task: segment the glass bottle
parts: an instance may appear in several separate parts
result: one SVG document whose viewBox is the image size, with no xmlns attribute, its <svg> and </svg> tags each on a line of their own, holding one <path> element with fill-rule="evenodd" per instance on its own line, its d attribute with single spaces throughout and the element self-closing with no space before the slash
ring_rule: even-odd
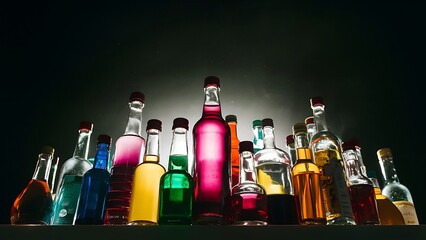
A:
<svg viewBox="0 0 426 240">
<path fill-rule="evenodd" d="M 104 220 L 104 224 L 109 225 L 124 225 L 128 223 L 128 218 L 133 176 L 136 167 L 141 163 L 145 148 L 145 140 L 142 136 L 142 111 L 144 107 L 144 103 L 145 97 L 143 93 L 139 92 L 132 92 L 130 96 L 128 105 L 129 109 L 129 113 L 127 125 L 124 134 L 118 138 L 115 144 L 115 150 L 111 169 L 110 186 L 106 202 Z"/>
<path fill-rule="evenodd" d="M 316 133 L 311 137 L 310 147 L 314 156 L 314 161 L 317 166 L 319 166 L 322 177 L 321 180 L 322 191 L 328 225 L 356 225 L 354 218 L 349 194 L 347 186 L 347 179 L 344 171 L 342 158 L 341 155 L 341 141 L 335 134 L 329 131 L 326 123 L 325 106 L 323 99 L 320 97 L 314 97 L 310 99 L 311 107 L 313 111 L 314 120 L 316 128 Z"/>
<path fill-rule="evenodd" d="M 74 221 L 77 205 L 80 193 L 83 175 L 90 169 L 92 168 L 92 164 L 87 160 L 89 151 L 90 139 L 94 125 L 88 121 L 82 121 L 80 124 L 78 140 L 72 157 L 64 162 L 61 168 L 57 190 L 54 201 L 54 205 L 53 216 L 51 221 L 51 225 L 72 225 Z"/>
<path fill-rule="evenodd" d="M 232 168 L 231 177 L 231 188 L 237 184 L 238 184 L 239 180 L 240 161 L 239 150 L 238 151 L 240 141 L 238 137 L 237 130 L 237 119 L 236 115 L 226 115 L 225 120 L 228 124 L 230 128 L 231 142 L 231 164 Z"/>
<path fill-rule="evenodd" d="M 253 154 L 254 150 L 252 141 L 241 141 L 239 144 L 240 166 L 239 177 L 239 181 L 237 185 L 232 188 L 231 201 L 231 224 L 236 225 L 267 225 L 268 212 L 267 209 L 267 196 L 265 190 L 257 182 L 256 171 L 254 165 Z"/>
<path fill-rule="evenodd" d="M 54 152 L 54 148 L 47 146 L 43 146 L 40 152 L 33 176 L 29 183 L 17 197 L 12 206 L 10 214 L 10 221 L 12 225 L 19 224 L 23 224 L 30 225 L 34 224 L 39 225 L 47 225 L 50 223 L 50 219 L 52 215 L 53 203 L 51 192 L 47 180 L 49 176 L 51 164 Z"/>
<path fill-rule="evenodd" d="M 406 225 L 419 225 L 419 223 L 415 207 L 411 193 L 408 188 L 404 185 L 400 183 L 394 163 L 393 159 L 393 155 L 390 148 L 382 148 L 377 151 L 377 155 L 381 169 L 382 174 L 384 181 L 384 186 L 381 193 L 391 200 L 398 208 L 401 212 L 404 218 Z"/>
<path fill-rule="evenodd" d="M 266 191 L 268 203 L 268 224 L 298 224 L 297 211 L 295 204 L 291 171 L 291 161 L 288 153 L 276 147 L 275 142 L 273 119 L 266 118 L 262 120 L 262 128 L 264 140 L 264 148 L 258 151 L 254 156 L 255 165 L 257 172 L 257 178 L 258 182 Z"/>
<path fill-rule="evenodd" d="M 311 141 L 312 137 L 316 132 L 316 128 L 314 120 L 314 116 L 311 116 L 307 117 L 304 121 L 307 128 L 308 138 L 309 141 Z"/>
<path fill-rule="evenodd" d="M 189 129 L 189 121 L 185 118 L 175 118 L 173 121 L 172 131 L 173 130 L 168 166 L 168 171 L 160 178 L 159 207 L 159 216 L 158 225 L 175 224 L 190 225 L 192 222 L 192 208 L 194 184 L 192 176 L 188 173 L 188 152 L 187 133 Z"/>
<path fill-rule="evenodd" d="M 294 166 L 295 163 L 297 158 L 296 156 L 296 152 L 294 139 L 294 135 L 292 134 L 286 136 L 286 142 L 287 150 L 290 155 L 291 162 L 291 166 Z"/>
<path fill-rule="evenodd" d="M 261 120 L 257 119 L 252 121 L 252 129 L 254 137 L 253 136 L 254 153 L 256 153 L 264 147 L 263 141 L 262 122 Z"/>
<path fill-rule="evenodd" d="M 226 224 L 229 220 L 231 181 L 230 182 L 231 170 L 231 149 L 230 127 L 222 117 L 219 95 L 220 87 L 220 80 L 214 76 L 208 76 L 204 82 L 204 91 L 205 95 L 202 116 L 195 124 L 193 128 L 193 145 L 195 161 L 193 178 L 195 183 L 194 190 L 193 217 L 193 224 L 206 224 L 211 225 L 222 224 Z"/>
<path fill-rule="evenodd" d="M 160 163 L 160 134 L 162 130 L 162 122 L 157 119 L 150 119 L 147 123 L 146 132 L 147 130 L 147 138 L 145 152 L 142 163 L 137 166 L 134 173 L 134 177 L 131 194 L 128 221 L 128 225 L 158 225 L 158 220 L 159 192 L 160 186 L 160 180 L 163 174 L 166 172 L 164 167 Z"/>
<path fill-rule="evenodd" d="M 83 176 L 81 191 L 77 209 L 76 218 L 74 223 L 77 225 L 89 224 L 94 225 L 103 225 L 106 196 L 108 192 L 110 174 L 107 169 L 109 158 L 111 142 L 111 136 L 104 134 L 100 134 L 97 139 L 97 148 L 93 168 L 87 171 Z"/>
<path fill-rule="evenodd" d="M 342 154 L 344 165 L 346 172 L 348 180 L 350 197 L 355 221 L 357 225 L 380 225 L 380 220 L 379 218 L 377 204 L 375 196 L 374 187 L 372 181 L 366 176 L 362 172 L 360 166 L 359 156 L 356 145 L 352 142 L 348 141 L 342 143 Z"/>
<path fill-rule="evenodd" d="M 57 170 L 59 162 L 59 157 L 53 157 L 49 175 L 48 185 L 49 185 L 51 191 L 52 197 L 54 200 L 56 189 L 56 184 L 55 186 L 56 180 Z"/>
<path fill-rule="evenodd" d="M 323 201 L 323 197 L 321 193 L 321 182 L 320 184 L 321 175 L 319 167 L 313 162 L 313 158 L 311 150 L 309 147 L 308 133 L 305 123 L 297 123 L 292 126 L 295 143 L 296 155 L 296 162 L 292 169 L 292 175 L 295 200 L 298 212 L 299 224 L 306 225 L 327 225 L 326 216 Z"/>
</svg>

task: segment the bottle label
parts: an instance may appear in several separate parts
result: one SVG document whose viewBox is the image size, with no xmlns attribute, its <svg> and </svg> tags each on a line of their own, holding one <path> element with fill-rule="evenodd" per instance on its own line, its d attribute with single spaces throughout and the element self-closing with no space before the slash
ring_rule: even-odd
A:
<svg viewBox="0 0 426 240">
<path fill-rule="evenodd" d="M 406 201 L 396 201 L 394 202 L 393 202 L 398 208 L 402 214 L 406 225 L 419 225 L 419 224 L 416 212 L 414 205 L 410 202 Z"/>
<path fill-rule="evenodd" d="M 54 210 L 53 225 L 66 224 L 73 224 L 75 214 L 78 200 L 80 193 L 82 181 L 82 176 L 66 175 L 63 179 L 63 183 L 59 193 L 55 198 L 55 205 Z"/>
</svg>

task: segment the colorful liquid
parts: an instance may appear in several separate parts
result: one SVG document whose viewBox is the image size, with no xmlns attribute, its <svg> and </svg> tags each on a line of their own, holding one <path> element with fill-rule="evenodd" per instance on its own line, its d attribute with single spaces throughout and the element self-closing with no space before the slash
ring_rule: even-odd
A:
<svg viewBox="0 0 426 240">
<path fill-rule="evenodd" d="M 268 218 L 268 204 L 266 195 L 262 194 L 252 193 L 243 193 L 231 196 L 231 223 L 235 225 L 266 225 Z"/>
<path fill-rule="evenodd" d="M 379 225 L 380 223 L 375 196 L 374 187 L 370 185 L 366 184 L 355 185 L 349 186 L 349 191 L 351 198 L 351 200 L 355 221 L 357 225 L 366 225 L 364 224 Z"/>
<path fill-rule="evenodd" d="M 375 188 L 376 198 L 380 222 L 381 225 L 405 225 L 404 217 L 403 217 L 401 212 L 399 210 L 394 203 L 393 203 L 385 196 L 381 194 L 381 190 L 379 188 Z"/>
<path fill-rule="evenodd" d="M 231 188 L 239 183 L 239 173 L 240 168 L 239 147 L 239 142 L 240 142 L 237 136 L 237 131 L 236 127 L 237 127 L 235 122 L 228 122 L 229 127 L 230 125 L 231 135 L 231 164 L 232 168 L 231 175 Z"/>
<path fill-rule="evenodd" d="M 74 218 L 76 213 L 78 200 L 80 195 L 82 180 L 82 176 L 68 175 L 64 177 L 58 192 L 55 197 L 53 217 L 51 223 L 53 225 L 72 225 L 74 222 Z"/>
<path fill-rule="evenodd" d="M 267 195 L 268 222 L 268 224 L 273 225 L 291 225 L 298 224 L 298 219 L 295 200 L 293 195 L 285 194 L 273 194 L 271 195 Z"/>
</svg>

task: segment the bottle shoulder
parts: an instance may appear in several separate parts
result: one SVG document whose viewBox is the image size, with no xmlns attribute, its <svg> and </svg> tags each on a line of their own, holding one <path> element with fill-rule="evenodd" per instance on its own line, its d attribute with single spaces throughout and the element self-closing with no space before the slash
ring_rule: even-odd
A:
<svg viewBox="0 0 426 240">
<path fill-rule="evenodd" d="M 404 185 L 400 183 L 396 182 L 394 183 L 390 183 L 384 186 L 382 190 L 382 194 L 391 200 L 392 202 L 397 201 L 408 201 L 412 203 L 413 201 L 412 196 L 408 188 Z"/>
<path fill-rule="evenodd" d="M 291 162 L 290 157 L 288 153 L 278 148 L 265 148 L 256 152 L 253 157 L 256 164 L 260 164 L 268 162 L 279 162 L 287 164 L 291 164 Z"/>
<path fill-rule="evenodd" d="M 324 149 L 328 147 L 332 147 L 336 148 L 340 150 L 341 141 L 336 135 L 329 131 L 319 131 L 321 132 L 317 132 L 311 137 L 311 141 L 310 143 L 311 147 L 319 148 Z"/>
<path fill-rule="evenodd" d="M 163 174 L 162 179 L 172 178 L 176 177 L 181 178 L 185 178 L 191 181 L 193 180 L 193 177 L 185 170 L 168 170 Z"/>
<path fill-rule="evenodd" d="M 61 168 L 60 174 L 61 176 L 68 175 L 73 175 L 82 176 L 89 170 L 94 166 L 88 161 L 88 160 L 80 158 L 72 157 L 64 162 Z"/>
</svg>

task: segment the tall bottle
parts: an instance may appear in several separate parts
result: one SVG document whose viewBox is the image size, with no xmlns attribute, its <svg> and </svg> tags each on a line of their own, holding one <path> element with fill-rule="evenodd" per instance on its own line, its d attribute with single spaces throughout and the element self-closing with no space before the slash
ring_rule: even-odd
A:
<svg viewBox="0 0 426 240">
<path fill-rule="evenodd" d="M 115 150 L 111 169 L 110 184 L 110 188 L 107 197 L 105 209 L 104 224 L 109 225 L 124 225 L 128 223 L 128 218 L 133 176 L 136 167 L 141 163 L 145 148 L 145 140 L 142 136 L 142 111 L 144 107 L 144 103 L 145 97 L 143 93 L 139 92 L 132 92 L 129 99 L 129 113 L 128 122 L 124 134 L 117 139 L 115 146 Z"/>
<path fill-rule="evenodd" d="M 161 176 L 166 172 L 164 167 L 159 163 L 160 159 L 160 134 L 162 130 L 162 122 L 157 119 L 150 119 L 147 123 L 146 132 L 147 130 L 147 139 L 144 157 L 143 158 L 143 162 L 137 166 L 135 170 L 131 194 L 128 221 L 128 225 L 158 225 L 159 194 Z"/>
<path fill-rule="evenodd" d="M 252 121 L 252 129 L 254 137 L 253 138 L 254 153 L 256 153 L 264 147 L 263 140 L 262 121 L 259 119 L 257 119 Z"/>
<path fill-rule="evenodd" d="M 190 225 L 192 222 L 192 208 L 194 184 L 192 176 L 188 173 L 188 152 L 187 133 L 189 129 L 189 121 L 185 118 L 174 118 L 172 129 L 173 131 L 168 166 L 168 171 L 160 178 L 159 213 L 158 225 L 175 224 Z"/>
<path fill-rule="evenodd" d="M 264 148 L 256 153 L 254 156 L 255 165 L 257 172 L 257 178 L 258 182 L 266 191 L 268 199 L 268 224 L 298 224 L 297 211 L 295 204 L 291 171 L 291 162 L 289 154 L 285 151 L 276 147 L 275 142 L 274 127 L 273 120 L 269 118 L 262 119 L 262 126 L 264 141 Z"/>
<path fill-rule="evenodd" d="M 90 169 L 92 168 L 92 164 L 87 160 L 89 151 L 90 139 L 94 125 L 88 121 L 82 121 L 80 124 L 79 133 L 73 156 L 64 162 L 60 170 L 58 186 L 54 201 L 54 207 L 53 216 L 51 221 L 51 225 L 71 225 L 73 224 L 81 188 L 83 175 Z"/>
<path fill-rule="evenodd" d="M 325 106 L 323 99 L 320 97 L 314 97 L 310 99 L 311 107 L 313 111 L 314 120 L 317 132 L 313 135 L 310 143 L 310 147 L 314 155 L 314 161 L 317 166 L 319 166 L 322 177 L 321 178 L 322 193 L 327 217 L 327 224 L 330 225 L 334 224 L 341 225 L 355 225 L 350 198 L 347 186 L 347 181 L 343 165 L 341 153 L 341 141 L 335 134 L 329 131 L 326 123 Z"/>
<path fill-rule="evenodd" d="M 76 225 L 88 224 L 95 225 L 103 225 L 106 196 L 109 189 L 109 182 L 110 174 L 107 169 L 109 158 L 109 154 L 111 142 L 111 136 L 104 134 L 100 134 L 97 139 L 97 148 L 93 168 L 87 171 L 83 176 L 82 185 L 77 210 L 75 222 Z"/>
<path fill-rule="evenodd" d="M 400 183 L 394 163 L 393 159 L 393 155 L 390 148 L 382 148 L 377 151 L 377 155 L 381 169 L 382 174 L 384 181 L 384 186 L 382 189 L 382 194 L 388 198 L 398 207 L 402 214 L 404 218 L 406 225 L 419 225 L 415 207 L 411 193 L 408 188 L 404 185 Z"/>
<path fill-rule="evenodd" d="M 231 156 L 230 151 L 231 146 L 230 129 L 228 125 L 222 116 L 219 96 L 220 86 L 220 80 L 214 76 L 208 76 L 204 82 L 204 90 L 205 96 L 202 116 L 195 124 L 193 128 L 193 145 L 195 161 L 194 168 L 194 179 L 195 185 L 194 192 L 193 215 L 193 224 L 207 224 L 211 225 L 228 223 L 229 219 L 231 184 L 230 178 L 231 174 Z"/>
<path fill-rule="evenodd" d="M 12 225 L 19 224 L 27 224 L 48 225 L 52 216 L 53 202 L 51 192 L 47 180 L 48 179 L 52 160 L 54 152 L 54 148 L 47 146 L 43 146 L 40 152 L 34 173 L 32 179 L 17 197 L 12 206 L 10 214 L 10 221 Z"/>
<path fill-rule="evenodd" d="M 357 151 L 357 146 L 353 142 L 347 141 L 349 142 L 343 142 L 342 145 L 344 166 L 346 170 L 349 186 L 349 192 L 355 221 L 357 225 L 379 225 L 380 222 L 374 188 L 372 181 L 366 176 L 362 172 L 359 157 L 360 156 Z"/>
<path fill-rule="evenodd" d="M 237 184 L 238 184 L 239 180 L 240 161 L 239 150 L 239 145 L 240 141 L 238 137 L 237 130 L 237 119 L 236 115 L 227 115 L 226 117 L 225 115 L 225 120 L 228 124 L 230 128 L 231 132 L 230 131 L 231 137 L 231 164 L 232 168 L 231 177 L 231 188 Z"/>
<path fill-rule="evenodd" d="M 287 150 L 290 156 L 291 162 L 291 166 L 294 166 L 295 163 L 297 158 L 296 153 L 294 138 L 294 135 L 292 134 L 286 136 L 286 142 Z"/>
<path fill-rule="evenodd" d="M 314 120 L 314 116 L 310 116 L 306 118 L 305 119 L 304 121 L 307 128 L 308 138 L 309 141 L 311 141 L 312 137 L 316 132 L 316 128 Z"/>
<path fill-rule="evenodd" d="M 232 188 L 231 205 L 231 224 L 238 225 L 267 225 L 268 212 L 267 209 L 267 196 L 265 190 L 257 183 L 256 170 L 254 166 L 253 154 L 254 150 L 252 141 L 241 141 L 239 144 L 240 164 L 239 181 L 237 185 Z"/>
<path fill-rule="evenodd" d="M 305 123 L 297 123 L 292 126 L 295 143 L 296 153 L 296 162 L 292 169 L 292 174 L 295 200 L 298 212 L 299 223 L 303 225 L 326 225 L 326 216 L 323 201 L 323 197 L 321 193 L 321 185 L 320 181 L 321 175 L 319 167 L 313 162 L 313 158 L 311 150 L 309 147 L 309 143 L 307 129 Z"/>
</svg>

